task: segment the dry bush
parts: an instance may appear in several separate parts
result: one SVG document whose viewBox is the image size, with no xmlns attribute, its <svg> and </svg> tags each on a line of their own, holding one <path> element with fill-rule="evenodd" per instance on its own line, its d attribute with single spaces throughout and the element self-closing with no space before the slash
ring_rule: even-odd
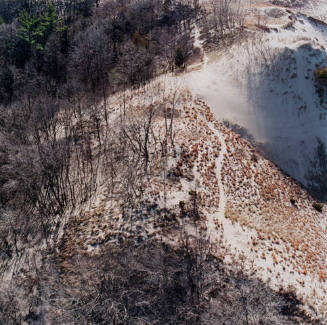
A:
<svg viewBox="0 0 327 325">
<path fill-rule="evenodd" d="M 224 268 L 220 261 L 213 257 L 205 241 L 195 240 L 193 243 L 185 240 L 182 247 L 173 249 L 166 244 L 150 241 L 137 246 L 127 242 L 121 247 L 106 247 L 98 258 L 77 255 L 67 262 L 75 266 L 75 272 L 68 274 L 57 271 L 56 263 L 49 264 L 41 285 L 44 299 L 49 302 L 50 307 L 45 317 L 50 323 L 91 324 L 232 324 L 297 324 L 301 313 L 297 310 L 300 303 L 292 294 L 276 293 L 271 290 L 260 281 L 254 278 L 249 278 L 240 272 L 229 271 Z"/>
</svg>

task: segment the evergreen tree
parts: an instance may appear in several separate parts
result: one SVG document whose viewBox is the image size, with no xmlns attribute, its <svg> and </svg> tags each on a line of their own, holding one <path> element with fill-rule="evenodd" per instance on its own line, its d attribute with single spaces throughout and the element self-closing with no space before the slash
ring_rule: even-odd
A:
<svg viewBox="0 0 327 325">
<path fill-rule="evenodd" d="M 23 10 L 20 15 L 18 19 L 19 24 L 18 37 L 24 41 L 31 45 L 34 45 L 36 40 L 36 31 L 38 23 L 38 19 L 28 14 L 27 10 Z"/>
<path fill-rule="evenodd" d="M 35 47 L 39 51 L 43 50 L 49 36 L 56 28 L 59 22 L 57 15 L 53 6 L 49 5 L 44 15 L 40 17 L 36 17 L 30 14 L 25 10 L 22 11 L 18 20 L 19 24 L 19 29 L 18 34 L 19 38 L 25 41 L 31 46 Z"/>
</svg>

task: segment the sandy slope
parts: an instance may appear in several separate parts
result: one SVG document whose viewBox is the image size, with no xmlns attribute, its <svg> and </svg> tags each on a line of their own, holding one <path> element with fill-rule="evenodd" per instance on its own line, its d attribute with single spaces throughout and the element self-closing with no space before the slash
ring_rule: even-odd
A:
<svg viewBox="0 0 327 325">
<path fill-rule="evenodd" d="M 175 155 L 170 155 L 167 160 L 154 162 L 150 180 L 144 184 L 144 194 L 150 205 L 157 208 L 136 214 L 132 225 L 121 215 L 120 202 L 118 198 L 113 200 L 105 181 L 99 188 L 95 202 L 72 218 L 65 234 L 65 244 L 59 256 L 64 269 L 68 270 L 75 265 L 69 265 L 70 258 L 80 250 L 95 255 L 103 243 L 114 243 L 122 237 L 129 237 L 131 232 L 143 240 L 150 238 L 159 238 L 176 246 L 181 238 L 178 228 L 182 225 L 188 234 L 192 237 L 205 232 L 213 247 L 212 253 L 233 267 L 240 265 L 243 271 L 258 276 L 276 290 L 293 291 L 305 304 L 305 309 L 308 314 L 325 322 L 327 318 L 327 278 L 326 267 L 327 239 L 325 233 L 327 229 L 327 220 L 326 209 L 320 214 L 312 206 L 313 201 L 303 189 L 289 177 L 285 176 L 277 167 L 258 153 L 249 143 L 217 121 L 222 106 L 217 107 L 213 91 L 212 103 L 206 96 L 203 101 L 181 87 L 183 82 L 194 87 L 190 89 L 195 93 L 206 89 L 206 76 L 214 77 L 213 67 L 219 66 L 220 61 L 211 64 L 202 49 L 204 62 L 198 70 L 185 75 L 176 77 L 170 75 L 160 78 L 166 95 L 161 99 L 148 93 L 150 105 L 160 105 L 162 99 L 168 105 L 177 99 L 175 108 L 178 112 L 174 123 Z M 196 190 L 199 209 L 201 228 L 196 229 L 192 220 L 181 218 L 181 203 L 190 209 L 194 190 Z M 144 111 L 145 93 L 131 93 L 127 97 L 127 105 L 133 114 Z M 155 120 L 154 132 L 158 135 L 163 133 L 163 117 L 159 114 Z M 195 28 L 195 42 L 201 49 L 203 44 L 199 38 L 199 31 Z M 120 97 L 113 99 L 112 107 L 119 107 Z M 162 208 L 169 210 L 168 222 L 162 213 Z M 171 93 L 177 87 L 178 95 Z M 227 114 L 229 102 L 225 102 Z M 292 205 L 291 198 L 297 203 Z M 170 175 L 166 181 L 164 175 Z M 212 111 L 208 104 L 214 106 Z"/>
<path fill-rule="evenodd" d="M 326 54 L 327 42 L 327 26 L 312 21 L 307 17 L 299 13 L 291 15 L 283 9 L 277 8 L 285 18 L 280 25 L 272 24 L 273 29 L 270 33 L 258 34 L 253 40 L 245 41 L 241 45 L 236 45 L 217 59 L 213 60 L 200 71 L 195 71 L 186 75 L 185 81 L 189 86 L 193 93 L 203 98 L 213 110 L 217 118 L 227 120 L 245 127 L 265 149 L 271 159 L 287 172 L 301 182 L 306 183 L 306 176 L 310 170 L 314 152 L 317 145 L 317 137 L 327 143 L 327 122 L 326 118 L 327 108 L 327 103 L 320 104 L 320 98 L 317 92 L 314 76 L 316 65 L 323 66 L 327 64 Z M 269 14 L 273 8 L 264 8 L 265 14 Z"/>
<path fill-rule="evenodd" d="M 121 195 L 113 196 L 105 174 L 101 180 L 94 200 L 82 206 L 69 220 L 65 230 L 63 243 L 58 253 L 58 260 L 67 275 L 72 274 L 75 266 L 73 257 L 79 252 L 97 254 L 101 245 L 115 243 L 124 237 L 146 239 L 157 238 L 175 245 L 180 239 L 179 227 L 186 224 L 186 229 L 191 236 L 195 236 L 194 221 L 189 218 L 183 219 L 180 206 L 190 207 L 194 189 L 196 189 L 200 217 L 201 231 L 205 231 L 214 249 L 213 253 L 233 267 L 239 264 L 243 271 L 258 276 L 277 290 L 292 290 L 306 304 L 305 309 L 310 315 L 320 319 L 327 325 L 327 237 L 327 221 L 326 206 L 321 214 L 312 207 L 313 200 L 294 180 L 282 173 L 280 169 L 259 154 L 252 145 L 218 121 L 225 119 L 245 127 L 253 134 L 258 142 L 262 142 L 278 164 L 303 182 L 317 135 L 326 140 L 327 123 L 323 116 L 324 108 L 318 103 L 311 74 L 317 62 L 323 64 L 326 56 L 323 46 L 327 47 L 327 29 L 322 25 L 318 25 L 298 13 L 292 27 L 274 26 L 277 30 L 235 47 L 217 59 L 209 59 L 203 50 L 199 29 L 195 27 L 195 45 L 201 48 L 204 60 L 192 72 L 177 76 L 169 75 L 161 77 L 165 94 L 161 99 L 141 90 L 128 93 L 126 100 L 132 114 L 142 113 L 147 105 L 174 105 L 177 112 L 174 123 L 175 153 L 165 159 L 159 158 L 152 160 L 150 179 L 144 183 L 144 195 L 149 203 L 135 212 L 133 223 L 122 215 L 120 204 L 123 199 Z M 122 100 L 118 94 L 109 99 L 117 114 L 111 113 L 113 125 L 119 125 L 119 113 Z M 159 140 L 164 128 L 163 114 L 157 114 L 154 120 L 153 132 Z M 162 210 L 169 211 L 167 219 Z M 179 87 L 178 94 L 170 93 Z M 297 201 L 295 205 L 291 203 L 291 198 Z M 183 89 L 180 84 L 191 90 Z"/>
<path fill-rule="evenodd" d="M 306 13 L 313 16 L 325 21 L 326 21 L 327 17 L 327 5 L 326 1 L 322 0 L 317 0 L 319 1 L 308 2 L 307 5 Z"/>
<path fill-rule="evenodd" d="M 253 271 L 277 290 L 292 288 L 307 305 L 307 312 L 312 313 L 311 306 L 318 313 L 321 319 L 325 319 L 327 311 L 325 301 L 327 293 L 326 281 L 327 279 L 325 255 L 327 251 L 327 239 L 324 234 L 326 227 L 326 216 L 320 216 L 312 210 L 310 199 L 298 186 L 284 176 L 271 164 L 261 159 L 248 143 L 219 124 L 209 121 L 208 126 L 216 135 L 220 143 L 220 152 L 216 162 L 216 174 L 219 190 L 219 206 L 215 212 L 207 214 L 207 231 L 211 241 L 217 244 L 217 255 L 222 254 L 226 263 L 233 262 L 235 257 L 243 263 L 243 268 Z M 249 115 L 252 103 L 237 95 L 237 90 L 241 95 L 241 89 L 235 89 L 236 82 L 226 77 L 226 73 L 214 74 L 228 64 L 228 60 L 221 59 L 216 63 L 209 64 L 196 27 L 195 32 L 195 43 L 203 53 L 203 70 L 192 72 L 187 81 L 193 91 L 202 97 L 204 101 L 212 107 L 216 116 L 239 123 L 256 132 L 257 137 L 261 139 L 257 124 L 251 125 L 251 118 L 257 121 L 264 113 L 257 110 L 257 114 Z M 294 116 L 283 116 L 280 112 L 276 112 L 280 121 L 284 118 L 284 123 L 291 123 L 284 134 L 289 146 L 291 137 L 296 142 L 306 126 L 297 131 L 298 123 L 294 121 Z M 317 116 L 311 112 L 313 121 L 307 120 L 309 132 L 305 136 L 310 136 L 311 128 L 319 127 Z M 305 46 L 304 51 L 297 58 L 299 68 L 307 63 L 300 60 L 307 55 Z M 303 75 L 297 85 L 301 90 L 308 85 L 300 84 L 305 79 Z M 297 200 L 296 208 L 292 207 L 290 197 Z M 283 123 L 277 129 L 279 135 L 283 135 Z M 230 254 L 221 253 L 221 248 L 226 248 Z M 239 105 L 232 105 L 239 100 Z M 273 97 L 268 100 L 277 100 Z M 297 49 L 298 43 L 293 47 Z M 284 87 L 281 83 L 280 90 Z M 250 94 L 255 97 L 255 93 Z"/>
<path fill-rule="evenodd" d="M 308 157 L 303 153 L 312 151 L 316 136 L 324 137 L 326 120 L 318 118 L 323 111 L 315 102 L 316 98 L 312 78 L 312 70 L 316 63 L 324 61 L 325 27 L 313 23 L 304 16 L 298 15 L 293 27 L 286 29 L 282 27 L 251 42 L 237 46 L 216 60 L 209 59 L 203 51 L 199 29 L 195 28 L 195 44 L 202 49 L 203 59 L 190 73 L 177 76 L 169 75 L 158 78 L 164 83 L 165 95 L 160 99 L 149 94 L 149 105 L 171 105 L 178 98 L 174 106 L 177 113 L 174 122 L 174 154 L 152 161 L 150 177 L 144 184 L 143 190 L 148 205 L 135 212 L 133 223 L 126 220 L 121 211 L 120 205 L 122 198 L 112 196 L 104 178 L 93 203 L 81 208 L 67 226 L 64 241 L 58 259 L 69 275 L 76 265 L 70 263 L 76 251 L 97 255 L 100 245 L 115 243 L 123 237 L 140 239 L 157 238 L 176 246 L 181 238 L 180 226 L 191 236 L 203 235 L 210 239 L 214 254 L 232 266 L 239 265 L 243 271 L 260 277 L 276 290 L 293 291 L 304 302 L 307 313 L 327 323 L 327 267 L 326 208 L 319 214 L 312 206 L 313 200 L 301 187 L 272 163 L 260 155 L 251 144 L 224 126 L 219 120 L 226 119 L 246 127 L 255 137 L 257 141 L 264 143 L 279 164 L 302 181 L 308 166 Z M 127 104 L 133 114 L 141 113 L 146 107 L 145 93 L 131 93 L 127 97 Z M 185 210 L 192 215 L 192 200 L 195 192 L 198 206 L 200 229 L 196 229 L 193 217 L 185 217 Z M 162 115 L 157 114 L 154 123 L 153 132 L 159 140 L 165 126 Z M 119 107 L 120 100 L 118 94 L 110 107 Z M 179 88 L 177 97 L 171 93 L 175 88 Z M 273 66 L 273 70 L 267 70 L 267 66 Z M 291 205 L 291 198 L 297 202 Z"/>
<path fill-rule="evenodd" d="M 327 239 L 325 234 L 327 225 L 326 209 L 320 214 L 312 206 L 312 200 L 304 190 L 269 161 L 261 156 L 249 143 L 217 121 L 207 105 L 201 100 L 192 98 L 191 94 L 181 88 L 179 102 L 176 106 L 178 113 L 174 121 L 175 147 L 176 155 L 170 154 L 166 161 L 161 159 L 154 161 L 149 181 L 144 183 L 144 195 L 150 208 L 145 205 L 142 211 L 135 212 L 132 224 L 122 215 L 119 198 L 110 195 L 110 187 L 104 179 L 93 202 L 87 205 L 73 217 L 67 227 L 59 259 L 66 270 L 74 269 L 75 265 L 70 265 L 70 260 L 79 251 L 96 254 L 101 246 L 107 243 L 114 243 L 121 238 L 139 238 L 143 241 L 149 238 L 156 238 L 167 241 L 170 245 L 177 245 L 181 239 L 180 227 L 184 225 L 184 230 L 192 237 L 199 235 L 207 237 L 212 245 L 212 253 L 232 267 L 239 265 L 243 271 L 261 278 L 276 290 L 293 291 L 305 304 L 306 310 L 310 315 L 327 320 L 327 307 L 325 299 L 327 292 L 327 278 L 326 267 Z M 196 189 L 200 220 L 198 228 L 195 227 L 193 217 L 183 217 L 181 209 L 182 203 L 192 216 L 192 199 Z M 137 105 L 138 97 L 142 98 L 142 94 L 135 94 L 127 100 L 132 111 L 144 109 Z M 159 115 L 155 119 L 154 132 L 159 135 L 163 129 L 163 117 Z M 164 175 L 169 175 L 167 179 L 163 178 L 162 166 L 166 166 Z M 296 205 L 291 205 L 290 198 L 296 199 Z M 162 212 L 163 208 L 169 211 L 166 217 Z"/>
</svg>

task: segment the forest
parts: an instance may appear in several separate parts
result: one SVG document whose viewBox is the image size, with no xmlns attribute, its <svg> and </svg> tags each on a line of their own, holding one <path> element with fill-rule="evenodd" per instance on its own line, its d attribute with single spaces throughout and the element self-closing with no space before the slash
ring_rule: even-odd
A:
<svg viewBox="0 0 327 325">
<path fill-rule="evenodd" d="M 92 175 L 80 175 L 80 187 L 84 193 L 75 194 L 76 181 L 70 173 L 70 164 L 72 155 L 77 155 L 86 169 L 92 169 L 92 154 L 87 146 L 92 135 L 71 125 L 73 118 L 82 117 L 89 110 L 93 111 L 93 122 L 98 125 L 101 117 L 97 117 L 99 102 L 103 100 L 105 121 L 108 128 L 106 97 L 118 90 L 142 86 L 156 75 L 175 68 L 176 57 L 180 66 L 192 52 L 192 44 L 188 27 L 196 12 L 196 8 L 180 3 L 173 5 L 168 1 L 163 4 L 158 0 L 144 1 L 109 1 L 99 8 L 96 1 L 59 1 L 54 3 L 35 1 L 1 1 L 0 15 L 2 18 L 1 33 L 1 96 L 0 123 L 1 127 L 0 184 L 0 203 L 4 211 L 9 210 L 18 218 L 14 223 L 18 228 L 21 221 L 26 225 L 26 235 L 30 228 L 27 218 L 39 215 L 44 233 L 47 232 L 48 222 L 57 214 L 64 211 L 67 206 L 71 207 L 86 199 L 90 195 Z M 20 237 L 25 235 L 23 229 L 19 228 Z M 34 221 L 39 225 L 39 218 Z"/>
</svg>

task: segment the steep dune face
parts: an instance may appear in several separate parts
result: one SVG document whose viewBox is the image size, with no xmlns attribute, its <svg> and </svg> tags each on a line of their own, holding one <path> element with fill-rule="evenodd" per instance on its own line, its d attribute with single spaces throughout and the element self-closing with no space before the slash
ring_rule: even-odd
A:
<svg viewBox="0 0 327 325">
<path fill-rule="evenodd" d="M 266 26 L 271 32 L 255 34 L 253 38 L 233 47 L 230 51 L 217 59 L 213 59 L 202 71 L 193 73 L 187 80 L 194 93 L 202 97 L 212 108 L 216 117 L 244 127 L 254 136 L 255 141 L 261 144 L 269 158 L 276 163 L 285 171 L 303 184 L 307 185 L 319 138 L 325 145 L 327 141 L 327 107 L 325 86 L 320 85 L 315 79 L 314 74 L 317 67 L 323 67 L 327 65 L 326 53 L 327 43 L 327 26 L 300 13 L 296 14 L 286 10 L 278 8 L 280 25 L 276 23 L 276 14 L 270 26 L 268 18 Z M 261 8 L 263 14 L 270 15 L 275 8 Z"/>
<path fill-rule="evenodd" d="M 302 183 L 307 184 L 312 162 L 317 145 L 317 139 L 321 139 L 326 144 L 327 138 L 325 130 L 327 125 L 324 93 L 319 94 L 320 85 L 316 83 L 313 76 L 316 64 L 324 65 L 326 53 L 321 48 L 313 48 L 311 43 L 304 40 L 300 40 L 291 47 L 286 47 L 275 57 L 274 64 L 277 71 L 270 75 L 266 73 L 258 74 L 248 79 L 247 84 L 248 101 L 255 110 L 254 117 L 257 121 L 257 128 L 254 133 L 259 141 L 262 142 L 268 156 L 284 170 Z"/>
<path fill-rule="evenodd" d="M 222 175 L 226 198 L 226 218 L 232 221 L 234 230 L 241 226 L 237 235 L 233 236 L 235 241 L 242 237 L 242 243 L 239 247 L 239 254 L 246 256 L 246 264 L 252 266 L 259 277 L 267 281 L 276 289 L 292 287 L 305 303 L 307 307 L 312 305 L 321 318 L 325 322 L 327 312 L 325 303 L 326 289 L 326 259 L 327 245 L 325 232 L 326 228 L 326 215 L 315 211 L 312 200 L 304 190 L 290 178 L 286 176 L 273 164 L 259 155 L 248 142 L 226 128 L 224 134 L 227 148 Z"/>
</svg>

